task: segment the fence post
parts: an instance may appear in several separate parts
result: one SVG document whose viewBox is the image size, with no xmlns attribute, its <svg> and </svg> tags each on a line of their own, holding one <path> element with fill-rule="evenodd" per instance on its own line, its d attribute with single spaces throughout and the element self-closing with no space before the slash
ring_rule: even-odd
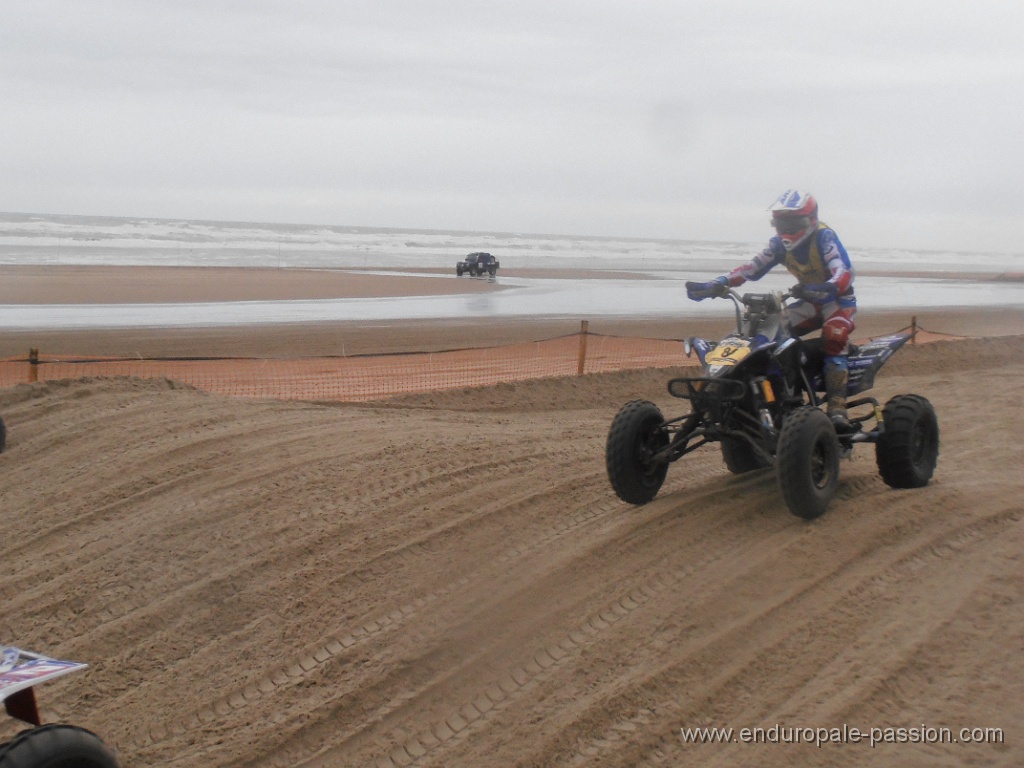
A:
<svg viewBox="0 0 1024 768">
<path fill-rule="evenodd" d="M 581 324 L 577 375 L 583 375 L 585 367 L 586 350 L 589 320 L 582 320 Z"/>
<path fill-rule="evenodd" d="M 917 319 L 916 315 L 912 316 L 911 327 L 911 343 L 916 345 L 916 338 L 918 329 L 917 326 Z"/>
<path fill-rule="evenodd" d="M 38 378 L 39 352 L 38 348 L 31 348 L 29 352 L 29 382 L 37 382 Z"/>
</svg>

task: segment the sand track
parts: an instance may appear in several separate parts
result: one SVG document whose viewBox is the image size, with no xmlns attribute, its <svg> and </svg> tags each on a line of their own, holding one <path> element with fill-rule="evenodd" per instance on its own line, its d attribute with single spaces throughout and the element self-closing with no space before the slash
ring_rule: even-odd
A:
<svg viewBox="0 0 1024 768">
<path fill-rule="evenodd" d="M 125 766 L 399 766 L 920 765 L 1018 765 L 1021 761 L 1023 613 L 1021 447 L 1024 337 L 906 347 L 879 377 L 876 397 L 916 391 L 934 401 L 942 430 L 942 453 L 935 481 L 926 489 L 894 492 L 879 479 L 870 446 L 845 463 L 838 497 L 824 518 L 808 524 L 786 513 L 770 471 L 731 477 L 714 450 L 697 452 L 671 468 L 663 493 L 641 509 L 617 501 L 603 473 L 606 428 L 621 402 L 647 397 L 671 413 L 680 407 L 664 393 L 665 370 L 516 383 L 480 390 L 467 410 L 463 391 L 419 395 L 363 406 L 231 400 L 159 381 L 98 380 L 25 385 L 0 392 L 10 445 L 0 459 L 3 481 L 0 633 L 6 642 L 92 663 L 90 672 L 51 684 L 41 691 L 44 714 L 94 728 L 119 749 Z M 1004 744 L 805 745 L 684 744 L 680 727 L 860 727 L 1002 727 Z"/>
</svg>

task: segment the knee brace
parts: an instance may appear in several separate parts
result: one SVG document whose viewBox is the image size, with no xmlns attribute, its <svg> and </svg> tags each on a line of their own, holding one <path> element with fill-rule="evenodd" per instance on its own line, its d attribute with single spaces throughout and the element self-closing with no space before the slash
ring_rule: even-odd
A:
<svg viewBox="0 0 1024 768">
<path fill-rule="evenodd" d="M 839 314 L 828 319 L 824 324 L 822 334 L 825 355 L 836 356 L 844 354 L 849 340 L 850 333 L 853 328 L 853 322 Z"/>
</svg>

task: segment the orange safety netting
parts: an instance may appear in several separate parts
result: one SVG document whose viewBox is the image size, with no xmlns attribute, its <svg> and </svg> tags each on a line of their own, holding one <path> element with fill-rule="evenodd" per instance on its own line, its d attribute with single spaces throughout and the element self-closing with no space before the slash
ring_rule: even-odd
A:
<svg viewBox="0 0 1024 768">
<path fill-rule="evenodd" d="M 164 358 L 146 359 L 62 357 L 42 355 L 0 360 L 0 388 L 35 381 L 117 376 L 172 379 L 209 392 L 237 397 L 312 400 L 363 401 L 416 392 L 489 385 L 520 380 L 645 368 L 697 364 L 684 356 L 682 341 L 605 335 L 583 332 L 550 339 L 485 348 L 471 348 L 427 353 L 293 358 Z M 916 321 L 907 328 L 918 343 L 963 337 L 923 329 Z"/>
<path fill-rule="evenodd" d="M 33 362 L 26 358 L 0 360 L 0 388 L 33 381 L 119 376 L 172 379 L 212 393 L 251 398 L 360 401 L 422 391 L 490 385 L 509 381 L 651 367 L 669 367 L 687 363 L 681 341 L 608 336 L 587 333 L 496 347 L 463 349 L 439 352 L 343 357 L 283 358 L 171 358 L 157 359 L 79 358 L 38 355 Z"/>
</svg>

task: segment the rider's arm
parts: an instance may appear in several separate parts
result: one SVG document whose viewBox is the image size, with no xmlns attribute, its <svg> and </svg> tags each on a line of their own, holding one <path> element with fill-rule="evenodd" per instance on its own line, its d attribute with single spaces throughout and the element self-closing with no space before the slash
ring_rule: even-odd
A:
<svg viewBox="0 0 1024 768">
<path fill-rule="evenodd" d="M 844 248 L 833 230 L 824 228 L 819 234 L 819 249 L 822 255 L 822 259 L 830 274 L 829 282 L 835 284 L 837 294 L 841 295 L 849 289 L 853 280 L 853 272 L 851 263 Z"/>
<path fill-rule="evenodd" d="M 757 281 L 785 258 L 786 251 L 779 237 L 773 237 L 769 242 L 768 246 L 747 263 L 739 266 L 730 271 L 727 275 L 729 287 L 735 287 L 741 285 L 748 280 Z"/>
</svg>

